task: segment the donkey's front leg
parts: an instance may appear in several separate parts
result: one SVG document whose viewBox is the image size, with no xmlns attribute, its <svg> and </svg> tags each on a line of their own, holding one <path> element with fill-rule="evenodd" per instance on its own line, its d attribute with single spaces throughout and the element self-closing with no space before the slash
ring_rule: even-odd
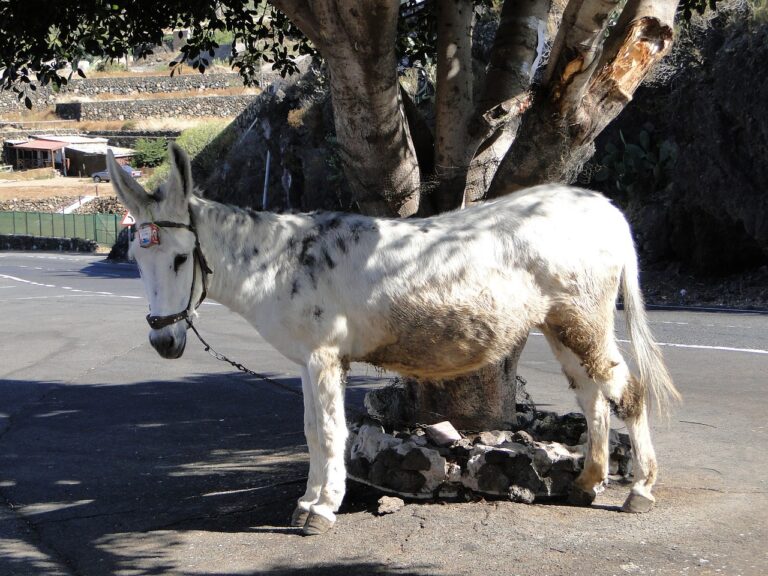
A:
<svg viewBox="0 0 768 576">
<path fill-rule="evenodd" d="M 344 370 L 338 354 L 335 350 L 322 349 L 312 353 L 307 364 L 307 368 L 315 411 L 315 428 L 317 436 L 317 458 L 311 457 L 310 482 L 305 496 L 299 503 L 300 508 L 309 505 L 309 512 L 303 527 L 303 533 L 307 535 L 321 534 L 329 530 L 336 521 L 335 513 L 341 504 L 345 491 L 346 472 L 344 458 L 346 442 L 348 434 L 344 409 Z M 315 481 L 319 481 L 319 492 L 314 485 Z M 311 431 L 308 426 L 306 434 L 311 435 Z M 313 471 L 317 469 L 317 476 L 313 477 Z"/>
<path fill-rule="evenodd" d="M 291 526 L 303 528 L 309 516 L 311 506 L 318 501 L 322 484 L 322 469 L 318 425 L 315 407 L 315 389 L 306 366 L 303 366 L 301 375 L 304 409 L 304 431 L 310 458 L 309 471 L 306 491 L 300 499 L 291 519 Z"/>
</svg>

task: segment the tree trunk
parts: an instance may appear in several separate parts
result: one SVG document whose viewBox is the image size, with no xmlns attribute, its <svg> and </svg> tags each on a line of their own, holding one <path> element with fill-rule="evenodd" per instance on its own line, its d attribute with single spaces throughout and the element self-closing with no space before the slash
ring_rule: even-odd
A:
<svg viewBox="0 0 768 576">
<path fill-rule="evenodd" d="M 337 142 L 352 195 L 363 213 L 378 216 L 412 216 L 418 209 L 421 177 L 413 142 L 403 109 L 397 76 L 395 45 L 399 4 L 398 0 L 316 0 L 312 2 L 301 0 L 272 0 L 273 4 L 288 16 L 316 46 L 328 63 Z"/>
<path fill-rule="evenodd" d="M 470 375 L 452 380 L 440 382 L 407 382 L 409 396 L 413 402 L 413 421 L 420 424 L 431 424 L 448 419 L 459 430 L 486 430 L 507 428 L 515 412 L 517 396 L 517 365 L 525 343 L 522 343 L 501 363 L 488 366 Z"/>
<path fill-rule="evenodd" d="M 438 5 L 436 131 L 433 150 L 425 129 L 414 128 L 415 107 L 404 105 L 396 76 L 395 45 L 398 0 L 272 0 L 306 33 L 329 63 L 337 135 L 348 180 L 362 212 L 373 215 L 426 215 L 455 208 L 474 201 L 504 195 L 524 187 L 550 181 L 572 181 L 593 151 L 593 139 L 626 105 L 643 77 L 669 49 L 677 0 L 629 0 L 622 11 L 622 0 L 505 0 L 482 91 L 473 86 L 471 51 L 472 3 L 468 0 L 442 0 Z M 505 362 L 451 382 L 407 382 L 406 390 L 410 405 L 399 413 L 412 424 L 448 420 L 461 429 L 501 428 L 513 415 L 516 398 L 516 369 L 522 345 Z M 536 95 L 530 89 L 544 60 L 546 41 L 556 20 L 561 20 Z M 438 183 L 432 197 L 422 202 L 419 191 L 422 176 L 433 173 Z M 422 175 L 409 126 L 418 132 Z M 620 11 L 618 24 L 610 30 Z"/>
</svg>

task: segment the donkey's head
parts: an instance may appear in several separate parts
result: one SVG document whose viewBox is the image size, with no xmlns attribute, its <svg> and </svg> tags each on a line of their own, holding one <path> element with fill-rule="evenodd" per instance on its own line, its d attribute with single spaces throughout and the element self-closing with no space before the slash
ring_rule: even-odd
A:
<svg viewBox="0 0 768 576">
<path fill-rule="evenodd" d="M 198 248 L 189 206 L 193 188 L 189 158 L 183 150 L 174 144 L 169 144 L 170 174 L 166 182 L 150 193 L 145 190 L 116 161 L 110 151 L 107 161 L 110 177 L 119 199 L 129 210 L 136 220 L 136 233 L 130 245 L 129 254 L 138 264 L 150 309 L 147 319 L 151 327 L 149 337 L 152 345 L 164 358 L 179 358 L 184 351 L 186 340 L 187 318 L 191 316 L 204 295 L 205 263 Z"/>
</svg>

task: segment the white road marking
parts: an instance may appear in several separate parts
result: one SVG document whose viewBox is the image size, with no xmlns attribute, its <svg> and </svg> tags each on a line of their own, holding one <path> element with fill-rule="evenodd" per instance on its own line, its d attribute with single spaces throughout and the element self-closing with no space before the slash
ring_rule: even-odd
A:
<svg viewBox="0 0 768 576">
<path fill-rule="evenodd" d="M 689 349 L 712 350 L 730 352 L 737 352 L 755 354 L 768 355 L 768 350 L 748 348 L 743 348 L 720 346 L 699 345 L 661 342 L 657 342 L 658 345 L 662 347 L 683 348 Z M 536 336 L 543 336 L 542 333 L 532 331 L 530 334 Z M 617 339 L 617 342 L 626 343 L 630 343 L 630 341 L 625 339 Z"/>
<path fill-rule="evenodd" d="M 6 279 L 37 286 L 53 288 L 57 288 L 54 285 L 44 284 L 24 279 L 13 276 L 2 274 L 0 274 L 0 278 Z"/>
<path fill-rule="evenodd" d="M 60 287 L 50 284 L 44 284 L 4 274 L 0 274 L 0 278 L 19 282 L 40 287 L 61 289 L 84 295 L 93 296 L 105 296 L 136 299 L 142 298 L 139 296 L 128 296 L 118 295 L 110 292 L 102 291 L 81 290 L 66 286 Z M 40 297 L 31 297 L 13 298 L 12 300 L 47 299 L 52 298 L 57 298 L 62 296 L 44 296 Z M 66 295 L 70 296 L 73 294 L 68 294 Z"/>
<path fill-rule="evenodd" d="M 137 296 L 113 294 L 87 293 L 77 294 L 66 293 L 52 296 L 41 296 L 10 298 L 0 299 L 0 302 L 35 300 L 54 300 L 63 298 L 82 297 L 94 297 L 94 296 L 110 298 L 135 299 L 143 299 L 143 296 Z"/>
</svg>

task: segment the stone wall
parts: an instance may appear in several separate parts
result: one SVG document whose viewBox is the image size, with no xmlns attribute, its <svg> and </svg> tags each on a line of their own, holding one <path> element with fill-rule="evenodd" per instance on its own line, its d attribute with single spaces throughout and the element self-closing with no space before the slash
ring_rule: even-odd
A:
<svg viewBox="0 0 768 576">
<path fill-rule="evenodd" d="M 97 249 L 98 245 L 95 241 L 76 238 L 45 238 L 32 236 L 12 235 L 0 235 L 0 250 L 31 250 L 54 251 L 77 252 L 93 252 Z"/>
<path fill-rule="evenodd" d="M 56 113 L 60 118 L 82 120 L 116 120 L 139 119 L 154 117 L 233 117 L 238 115 L 252 103 L 255 95 L 235 95 L 233 96 L 209 96 L 144 100 L 114 100 L 68 103 L 57 103 L 55 107 Z"/>
<path fill-rule="evenodd" d="M 242 80 L 238 73 L 227 74 L 191 74 L 172 77 L 168 75 L 158 76 L 139 76 L 88 78 L 74 78 L 57 94 L 53 92 L 50 86 L 38 86 L 36 91 L 29 91 L 28 95 L 32 100 L 36 108 L 52 105 L 57 101 L 68 100 L 74 97 L 96 97 L 102 94 L 129 95 L 140 93 L 168 93 L 195 90 L 211 90 L 242 86 Z M 24 110 L 24 102 L 18 100 L 14 92 L 4 91 L 0 93 L 0 113 Z M 264 75 L 262 85 L 272 82 L 278 75 L 271 73 Z"/>
</svg>

